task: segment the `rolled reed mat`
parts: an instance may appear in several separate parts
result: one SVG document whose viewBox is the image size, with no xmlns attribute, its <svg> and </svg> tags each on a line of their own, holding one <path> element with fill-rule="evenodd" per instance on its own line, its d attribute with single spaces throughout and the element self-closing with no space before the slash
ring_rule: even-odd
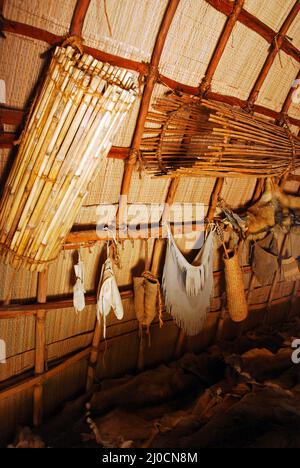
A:
<svg viewBox="0 0 300 468">
<path fill-rule="evenodd" d="M 46 76 L 29 114 L 17 156 L 7 181 L 0 207 L 0 255 L 16 269 L 23 267 L 30 270 L 42 271 L 46 265 L 57 257 L 64 241 L 71 229 L 80 208 L 88 192 L 90 183 L 110 150 L 114 136 L 137 96 L 137 87 L 130 72 L 101 62 L 86 54 L 82 54 L 70 46 L 56 48 Z"/>
<path fill-rule="evenodd" d="M 243 272 L 239 264 L 238 252 L 234 250 L 229 250 L 227 251 L 229 258 L 224 257 L 226 286 L 227 302 L 228 311 L 232 321 L 236 322 L 240 322 L 246 319 L 248 315 L 248 306 L 245 293 L 244 281 L 243 276 Z"/>
</svg>

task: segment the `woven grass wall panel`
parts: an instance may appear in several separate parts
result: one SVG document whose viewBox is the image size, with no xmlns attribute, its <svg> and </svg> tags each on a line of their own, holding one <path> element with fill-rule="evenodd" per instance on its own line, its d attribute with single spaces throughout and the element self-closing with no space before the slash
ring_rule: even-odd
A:
<svg viewBox="0 0 300 468">
<path fill-rule="evenodd" d="M 244 7 L 250 13 L 257 17 L 266 24 L 274 30 L 278 31 L 294 4 L 294 0 L 246 0 Z"/>
<path fill-rule="evenodd" d="M 204 74 L 224 25 L 226 18 L 203 0 L 182 0 L 179 5 L 169 31 L 161 59 L 160 69 L 161 73 L 173 79 L 186 84 L 197 86 Z"/>
<path fill-rule="evenodd" d="M 8 300 L 12 299 L 16 300 L 35 299 L 36 295 L 37 287 L 37 272 L 29 272 L 25 270 L 18 271 L 14 270 L 8 265 L 3 264 L 0 260 L 0 301 Z"/>
<path fill-rule="evenodd" d="M 140 1 L 132 0 L 110 0 L 106 2 L 108 20 L 105 19 L 105 1 L 92 0 L 86 18 L 83 31 L 83 35 L 88 45 L 104 50 L 109 53 L 118 55 L 139 61 L 150 61 L 151 54 L 153 49 L 155 40 L 162 17 L 167 4 L 167 0 L 144 0 Z M 108 22 L 110 23 L 112 35 L 110 35 Z"/>
<path fill-rule="evenodd" d="M 252 198 L 255 188 L 256 184 L 256 180 L 254 178 L 250 179 L 230 178 L 226 178 L 220 195 L 221 197 L 233 210 L 244 206 L 249 203 Z"/>
<path fill-rule="evenodd" d="M 61 342 L 53 343 L 47 346 L 47 358 L 48 362 L 56 360 L 75 352 L 85 348 L 91 345 L 93 337 L 93 332 L 89 333 L 81 334 L 62 341 Z"/>
<path fill-rule="evenodd" d="M 103 164 L 103 168 L 99 172 L 95 178 L 95 182 L 91 188 L 88 195 L 86 200 L 85 205 L 88 205 L 104 203 L 116 203 L 119 201 L 119 197 L 122 180 L 123 173 L 124 169 L 124 162 L 119 160 L 110 159 L 106 159 Z"/>
<path fill-rule="evenodd" d="M 54 310 L 50 310 L 47 312 L 46 323 L 46 342 L 49 344 L 74 336 L 87 333 L 93 330 L 95 322 L 96 312 L 94 305 L 89 305 L 80 313 L 76 313 L 73 308 Z"/>
<path fill-rule="evenodd" d="M 262 87 L 257 100 L 257 103 L 275 110 L 276 111 L 280 111 L 283 103 L 293 84 L 295 78 L 295 74 L 299 68 L 299 64 L 289 56 L 282 51 L 277 55 L 274 62 Z"/>
<path fill-rule="evenodd" d="M 16 430 L 18 426 L 23 426 L 27 424 L 31 424 L 32 419 L 33 405 L 32 406 L 33 398 L 33 391 L 34 390 L 30 389 L 0 401 L 0 445 L 5 446 L 12 441 Z"/>
<path fill-rule="evenodd" d="M 192 352 L 197 353 L 204 349 L 212 344 L 215 338 L 216 334 L 219 313 L 217 312 L 214 313 L 210 312 L 207 317 L 207 320 L 204 328 L 198 336 L 192 337 L 187 337 L 186 346 L 186 352 Z"/>
<path fill-rule="evenodd" d="M 48 50 L 49 46 L 39 41 L 21 36 L 14 35 L 9 33 L 5 33 L 6 39 L 0 41 L 0 75 L 6 84 L 6 105 L 19 108 L 24 108 L 28 102 L 34 87 L 36 84 L 46 60 L 41 58 L 41 55 Z"/>
<path fill-rule="evenodd" d="M 0 319 L 0 339 L 4 340 L 6 344 L 6 352 L 7 358 L 23 353 L 23 352 L 32 350 L 35 346 L 35 318 L 32 316 L 26 316 L 22 317 L 18 317 L 9 319 Z"/>
<path fill-rule="evenodd" d="M 47 380 L 44 386 L 44 408 L 45 416 L 50 414 L 63 404 L 61 403 L 71 399 L 84 391 L 86 382 L 87 365 L 87 361 L 85 360 L 76 363 L 65 369 L 59 374 L 49 380 Z"/>
<path fill-rule="evenodd" d="M 127 336 L 121 337 L 116 341 L 109 344 L 105 352 L 102 351 L 99 355 L 96 375 L 98 379 L 108 378 L 116 376 L 122 376 L 131 371 L 135 370 L 136 366 L 139 346 L 138 332 L 136 331 Z"/>
<path fill-rule="evenodd" d="M 212 86 L 212 90 L 219 93 L 232 95 L 242 99 L 247 99 L 251 90 L 268 54 L 269 44 L 257 34 L 245 26 L 238 22 L 234 28 L 230 39 L 228 42 L 213 79 Z"/>
<path fill-rule="evenodd" d="M 68 32 L 74 9 L 76 4 L 76 0 L 14 0 L 10 0 L 4 3 L 4 16 L 9 19 L 21 22 L 40 28 L 44 29 L 58 35 L 64 35 Z"/>
<path fill-rule="evenodd" d="M 73 292 L 73 286 L 75 282 L 74 269 L 74 265 L 77 261 L 78 255 L 77 251 L 73 250 L 68 250 L 61 252 L 57 260 L 49 266 L 48 283 L 48 295 L 52 296 L 64 294 L 69 294 Z M 85 285 L 86 291 L 92 291 L 96 290 L 97 285 L 100 275 L 101 267 L 104 257 L 104 243 L 97 243 L 89 249 L 87 248 L 82 250 L 82 256 L 84 264 L 85 274 Z"/>
<path fill-rule="evenodd" d="M 215 184 L 216 179 L 212 177 L 213 178 L 194 178 L 181 178 L 175 195 L 174 202 L 181 203 L 195 203 L 204 204 L 204 215 L 205 215 L 210 202 L 211 194 Z"/>
<path fill-rule="evenodd" d="M 25 372 L 33 368 L 35 360 L 35 351 L 31 350 L 6 359 L 6 363 L 0 365 L 0 380 L 1 382 L 16 376 Z"/>
<path fill-rule="evenodd" d="M 150 332 L 150 339 L 151 347 L 145 346 L 145 366 L 149 366 L 147 367 L 158 365 L 163 362 L 169 362 L 172 358 L 174 354 L 174 349 L 179 330 L 173 320 L 164 323 L 163 327 L 159 328 L 158 323 L 151 327 Z"/>
<path fill-rule="evenodd" d="M 134 172 L 130 186 L 130 189 L 128 197 L 128 203 L 163 203 L 166 198 L 169 185 L 169 180 L 156 180 L 152 178 L 148 174 L 143 174 L 141 179 L 138 172 Z"/>
<path fill-rule="evenodd" d="M 289 110 L 289 115 L 296 118 L 299 118 L 300 114 L 300 108 L 299 104 L 292 103 L 292 104 Z M 299 127 L 296 128 L 298 128 L 298 132 L 297 133 L 299 132 Z"/>
<path fill-rule="evenodd" d="M 293 43 L 299 50 L 300 46 L 300 14 L 298 14 L 288 31 L 287 35 L 293 38 Z"/>
</svg>

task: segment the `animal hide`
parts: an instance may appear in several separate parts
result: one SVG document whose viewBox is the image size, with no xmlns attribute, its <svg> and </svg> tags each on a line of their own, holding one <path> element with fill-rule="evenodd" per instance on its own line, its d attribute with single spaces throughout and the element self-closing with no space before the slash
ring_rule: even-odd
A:
<svg viewBox="0 0 300 468">
<path fill-rule="evenodd" d="M 276 225 L 280 225 L 284 232 L 288 232 L 292 229 L 300 226 L 300 197 L 287 194 L 276 184 L 270 179 L 266 179 L 265 190 L 260 200 L 247 210 L 245 214 L 240 217 L 233 216 L 228 214 L 228 208 L 223 208 L 224 213 L 228 221 L 234 229 L 238 229 L 244 238 L 251 240 L 256 240 L 263 239 L 267 232 L 271 230 Z"/>
<path fill-rule="evenodd" d="M 176 245 L 170 231 L 169 232 L 169 239 L 163 275 L 163 289 L 166 308 L 167 312 L 171 314 L 177 325 L 185 331 L 188 336 L 197 335 L 202 329 L 205 322 L 207 313 L 210 308 L 210 302 L 213 289 L 213 251 L 214 231 L 210 232 L 201 250 L 192 264 L 187 261 Z"/>
</svg>

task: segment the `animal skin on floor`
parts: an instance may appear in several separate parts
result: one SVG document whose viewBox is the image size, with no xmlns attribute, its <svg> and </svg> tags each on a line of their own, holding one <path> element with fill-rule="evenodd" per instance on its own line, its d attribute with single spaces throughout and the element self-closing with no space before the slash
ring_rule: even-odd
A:
<svg viewBox="0 0 300 468">
<path fill-rule="evenodd" d="M 55 423 L 47 423 L 38 431 L 48 447 L 114 447 L 169 448 L 272 447 L 300 447 L 300 366 L 291 362 L 291 342 L 300 332 L 300 319 L 294 317 L 287 322 L 253 331 L 231 342 L 224 341 L 216 344 L 200 355 L 186 354 L 179 360 L 142 373 L 138 375 L 104 381 L 94 393 L 68 404 L 62 413 L 56 416 Z M 12 446 L 29 445 L 24 437 L 17 438 Z M 85 404 L 88 400 L 88 412 Z"/>
</svg>

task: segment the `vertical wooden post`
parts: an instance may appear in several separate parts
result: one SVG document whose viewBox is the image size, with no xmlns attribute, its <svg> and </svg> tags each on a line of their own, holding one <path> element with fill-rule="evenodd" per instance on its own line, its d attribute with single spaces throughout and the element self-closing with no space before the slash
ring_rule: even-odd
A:
<svg viewBox="0 0 300 468">
<path fill-rule="evenodd" d="M 36 318 L 36 341 L 35 364 L 35 374 L 38 375 L 42 374 L 45 370 L 45 357 L 46 337 L 45 330 L 46 310 L 42 309 L 37 311 Z M 34 387 L 33 396 L 34 401 L 33 408 L 33 422 L 34 426 L 38 426 L 41 424 L 43 412 L 43 384 L 39 384 Z M 47 270 L 37 274 L 38 275 L 37 299 L 38 303 L 42 304 L 46 303 L 47 293 Z"/>
<path fill-rule="evenodd" d="M 88 366 L 87 375 L 86 392 L 90 391 L 94 384 L 95 380 L 96 371 L 96 367 L 98 360 L 99 350 L 99 346 L 101 338 L 101 324 L 96 317 L 96 322 L 94 332 L 92 343 L 92 350 L 90 354 L 89 362 Z"/>
</svg>

